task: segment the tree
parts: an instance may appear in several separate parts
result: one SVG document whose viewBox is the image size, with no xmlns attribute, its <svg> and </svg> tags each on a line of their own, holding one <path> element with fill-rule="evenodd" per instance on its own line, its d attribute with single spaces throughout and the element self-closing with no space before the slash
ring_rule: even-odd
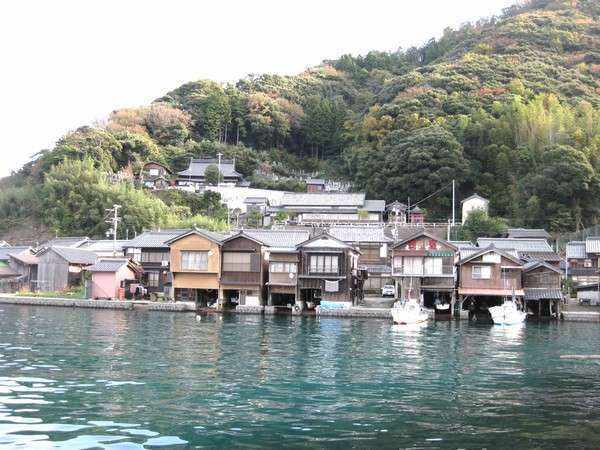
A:
<svg viewBox="0 0 600 450">
<path fill-rule="evenodd" d="M 409 196 L 415 201 L 419 201 L 448 185 L 454 179 L 459 183 L 465 178 L 468 168 L 468 164 L 463 155 L 462 147 L 451 133 L 439 126 L 434 125 L 421 128 L 409 133 L 398 131 L 391 133 L 383 148 L 383 161 L 379 161 L 378 171 L 371 174 L 370 177 L 378 177 L 378 172 L 384 176 L 385 189 L 380 192 L 385 194 L 387 200 L 401 199 Z M 450 190 L 438 194 L 428 210 L 438 214 L 447 214 L 450 207 Z"/>
<path fill-rule="evenodd" d="M 216 185 L 220 182 L 221 174 L 217 166 L 213 164 L 211 164 L 206 167 L 204 177 L 205 175 L 205 183 L 209 185 Z"/>
<path fill-rule="evenodd" d="M 460 239 L 468 240 L 474 242 L 480 237 L 496 237 L 502 235 L 507 230 L 507 224 L 505 219 L 497 217 L 489 217 L 486 211 L 480 209 L 471 211 L 467 219 L 460 230 Z"/>
<path fill-rule="evenodd" d="M 246 224 L 250 227 L 254 228 L 258 228 L 262 226 L 262 219 L 263 217 L 261 211 L 257 208 L 252 208 L 247 211 L 246 220 Z"/>
</svg>

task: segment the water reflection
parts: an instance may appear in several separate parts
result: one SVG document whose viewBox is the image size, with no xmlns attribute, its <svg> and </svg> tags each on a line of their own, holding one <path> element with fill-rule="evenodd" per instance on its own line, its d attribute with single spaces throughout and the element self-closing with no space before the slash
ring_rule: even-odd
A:
<svg viewBox="0 0 600 450">
<path fill-rule="evenodd" d="M 314 447 L 520 448 L 524 438 L 532 448 L 598 448 L 595 412 L 600 406 L 600 382 L 597 376 L 597 365 L 558 360 L 561 353 L 583 352 L 600 338 L 599 328 L 567 324 L 536 325 L 510 329 L 462 322 L 432 322 L 419 327 L 391 326 L 389 321 L 323 318 L 236 316 L 204 316 L 200 322 L 193 315 L 160 313 L 87 311 L 64 308 L 27 308 L 10 306 L 0 316 L 0 448 L 86 448 L 133 449 L 149 448 Z M 576 427 L 581 431 L 576 435 L 567 431 Z"/>
</svg>

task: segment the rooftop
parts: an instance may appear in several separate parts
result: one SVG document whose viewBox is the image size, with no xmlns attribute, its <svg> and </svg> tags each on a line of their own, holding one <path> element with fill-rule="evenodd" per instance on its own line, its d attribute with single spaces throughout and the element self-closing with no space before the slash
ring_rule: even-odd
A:
<svg viewBox="0 0 600 450">
<path fill-rule="evenodd" d="M 75 247 L 75 248 L 79 247 L 90 239 L 88 237 L 80 236 L 74 236 L 72 237 L 57 237 L 46 242 L 41 246 L 46 247 L 51 247 L 55 246 L 66 247 Z"/>
<path fill-rule="evenodd" d="M 309 239 L 311 233 L 307 230 L 259 230 L 249 229 L 243 231 L 244 234 L 263 243 L 268 247 L 285 248 L 294 248 L 299 244 Z"/>
<path fill-rule="evenodd" d="M 179 176 L 183 177 L 187 176 L 198 177 L 204 177 L 207 166 L 214 165 L 219 167 L 219 163 L 218 159 L 191 159 L 188 169 L 187 169 L 178 173 Z M 242 178 L 242 175 L 235 170 L 235 160 L 230 160 L 222 159 L 220 163 L 220 170 L 223 177 L 229 177 Z"/>
<path fill-rule="evenodd" d="M 511 228 L 507 230 L 508 238 L 515 238 L 519 239 L 524 238 L 534 238 L 549 239 L 551 236 L 546 230 L 542 229 L 535 229 L 515 228 Z"/>
<path fill-rule="evenodd" d="M 357 208 L 362 208 L 365 203 L 365 193 L 333 193 L 329 192 L 309 193 L 298 193 L 286 192 L 283 197 L 281 202 L 281 206 L 288 207 L 301 206 L 299 207 L 312 206 L 316 206 L 320 207 L 327 206 L 353 206 Z"/>
<path fill-rule="evenodd" d="M 84 265 L 90 265 L 95 263 L 97 259 L 97 255 L 93 252 L 88 250 L 76 248 L 68 247 L 53 246 L 47 249 L 54 251 L 69 263 L 71 264 Z"/>
<path fill-rule="evenodd" d="M 479 247 L 487 247 L 491 245 L 501 249 L 513 249 L 519 252 L 553 252 L 552 248 L 549 244 L 546 239 L 537 239 L 493 238 L 478 238 L 477 243 Z"/>
<path fill-rule="evenodd" d="M 585 247 L 586 253 L 600 253 L 600 236 L 593 236 L 591 237 L 587 237 L 585 243 Z"/>
<path fill-rule="evenodd" d="M 567 243 L 566 250 L 566 258 L 569 259 L 573 258 L 574 259 L 584 259 L 587 257 L 586 250 L 586 241 L 572 241 Z"/>
<path fill-rule="evenodd" d="M 349 243 L 366 243 L 370 242 L 381 243 L 390 243 L 394 241 L 386 235 L 383 227 L 331 227 L 328 232 L 332 236 L 342 241 Z"/>
<path fill-rule="evenodd" d="M 9 258 L 9 254 L 17 254 L 26 250 L 30 248 L 29 246 L 14 246 L 12 247 L 0 247 L 0 261 L 4 260 L 6 262 Z"/>
<path fill-rule="evenodd" d="M 189 231 L 189 229 L 169 229 L 171 230 L 153 231 L 147 231 L 142 233 L 133 239 L 124 244 L 123 248 L 162 248 L 167 249 L 169 246 L 164 243 L 184 233 Z"/>
<path fill-rule="evenodd" d="M 104 258 L 99 260 L 94 264 L 88 267 L 87 270 L 93 272 L 115 272 L 125 265 L 129 264 L 129 259 L 125 258 L 118 258 L 112 259 L 108 258 Z"/>
<path fill-rule="evenodd" d="M 81 248 L 96 252 L 112 252 L 113 248 L 113 240 L 89 240 L 77 248 Z M 128 240 L 116 240 L 116 251 L 121 252 L 124 246 L 131 242 Z"/>
</svg>

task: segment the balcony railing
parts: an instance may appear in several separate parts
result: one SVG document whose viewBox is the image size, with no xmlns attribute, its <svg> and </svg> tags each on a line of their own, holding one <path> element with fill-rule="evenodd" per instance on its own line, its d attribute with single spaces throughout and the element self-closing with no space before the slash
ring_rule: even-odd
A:
<svg viewBox="0 0 600 450">
<path fill-rule="evenodd" d="M 393 267 L 392 275 L 397 276 L 417 276 L 421 277 L 450 276 L 454 275 L 454 265 L 443 265 L 441 271 L 429 270 L 425 267 L 417 268 L 416 270 L 411 267 L 400 266 L 398 267 Z"/>
</svg>

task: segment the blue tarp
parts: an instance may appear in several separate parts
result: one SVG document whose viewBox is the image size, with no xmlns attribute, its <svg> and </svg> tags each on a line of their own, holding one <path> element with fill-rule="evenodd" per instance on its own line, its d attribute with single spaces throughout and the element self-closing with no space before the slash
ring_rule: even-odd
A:
<svg viewBox="0 0 600 450">
<path fill-rule="evenodd" d="M 339 302 L 335 302 L 331 301 L 321 300 L 320 304 L 320 308 L 323 309 L 331 310 L 336 309 L 344 309 L 345 307 L 344 303 Z"/>
</svg>

